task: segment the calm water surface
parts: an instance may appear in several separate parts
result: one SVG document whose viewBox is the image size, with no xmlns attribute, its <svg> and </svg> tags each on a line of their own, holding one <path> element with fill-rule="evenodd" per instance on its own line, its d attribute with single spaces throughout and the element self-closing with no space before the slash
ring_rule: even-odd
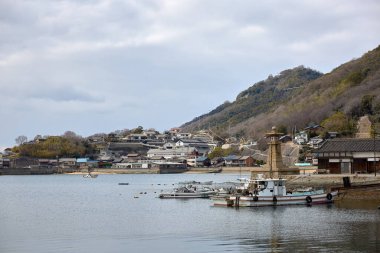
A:
<svg viewBox="0 0 380 253">
<path fill-rule="evenodd" d="M 176 182 L 189 180 L 223 182 L 231 180 L 235 182 L 239 175 L 214 174 L 172 174 L 170 175 L 101 175 L 95 179 L 86 179 L 79 175 L 21 176 L 0 176 L 0 252 L 181 252 L 380 252 L 380 211 L 373 207 L 353 208 L 337 205 L 247 208 L 236 208 L 213 207 L 211 200 L 203 199 L 180 200 L 174 199 L 157 199 L 160 190 L 170 190 Z M 121 182 L 130 182 L 125 187 L 117 184 Z"/>
</svg>

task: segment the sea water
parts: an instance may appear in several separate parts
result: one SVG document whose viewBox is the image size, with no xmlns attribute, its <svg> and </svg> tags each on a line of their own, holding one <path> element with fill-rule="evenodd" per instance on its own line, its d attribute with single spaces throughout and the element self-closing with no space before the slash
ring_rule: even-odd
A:
<svg viewBox="0 0 380 253">
<path fill-rule="evenodd" d="M 380 211 L 373 205 L 353 208 L 334 204 L 330 205 L 243 208 L 214 207 L 210 199 L 158 199 L 157 195 L 163 191 L 170 191 L 180 181 L 211 181 L 218 182 L 235 181 L 242 175 L 224 174 L 169 174 L 167 175 L 100 175 L 97 179 L 85 178 L 79 175 L 7 176 L 0 176 L 0 252 L 116 252 L 285 252 L 380 252 Z M 119 185 L 119 183 L 130 183 L 127 185 Z"/>
</svg>

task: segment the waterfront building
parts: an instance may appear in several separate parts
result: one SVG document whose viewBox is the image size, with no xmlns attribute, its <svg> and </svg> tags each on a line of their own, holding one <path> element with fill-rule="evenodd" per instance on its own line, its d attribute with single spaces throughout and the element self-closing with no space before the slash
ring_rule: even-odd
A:
<svg viewBox="0 0 380 253">
<path fill-rule="evenodd" d="M 351 139 L 346 138 L 342 139 L 330 139 L 324 142 L 319 149 L 317 149 L 314 153 L 315 158 L 318 159 L 318 171 L 337 174 L 348 173 L 371 173 L 378 172 L 380 168 L 379 158 L 380 160 L 380 139 Z"/>
</svg>

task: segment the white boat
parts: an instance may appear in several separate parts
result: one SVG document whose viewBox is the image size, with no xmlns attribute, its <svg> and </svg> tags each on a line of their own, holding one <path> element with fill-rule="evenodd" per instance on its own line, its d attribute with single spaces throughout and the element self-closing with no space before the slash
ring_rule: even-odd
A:
<svg viewBox="0 0 380 253">
<path fill-rule="evenodd" d="M 215 206 L 225 206 L 248 207 L 271 206 L 287 205 L 318 204 L 331 203 L 337 195 L 338 191 L 330 192 L 326 192 L 322 190 L 316 191 L 311 190 L 305 191 L 287 192 L 285 184 L 286 179 L 267 179 L 260 177 L 254 180 L 249 180 L 249 186 L 239 191 L 241 193 L 238 193 L 226 196 L 217 196 L 211 197 Z"/>
<path fill-rule="evenodd" d="M 159 198 L 209 198 L 209 197 L 214 195 L 217 193 L 214 189 L 206 187 L 182 186 L 184 187 L 175 188 L 172 192 L 168 193 L 163 193 L 159 194 Z"/>
<path fill-rule="evenodd" d="M 85 178 L 96 178 L 99 176 L 96 174 L 91 174 L 89 173 L 82 176 Z"/>
</svg>

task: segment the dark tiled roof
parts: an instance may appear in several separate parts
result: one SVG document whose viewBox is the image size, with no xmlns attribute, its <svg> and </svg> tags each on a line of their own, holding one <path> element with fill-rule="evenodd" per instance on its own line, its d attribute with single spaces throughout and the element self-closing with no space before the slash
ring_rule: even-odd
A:
<svg viewBox="0 0 380 253">
<path fill-rule="evenodd" d="M 374 140 L 372 139 L 332 139 L 325 142 L 324 142 L 322 146 L 318 149 L 317 148 L 316 153 L 335 152 L 369 152 L 374 151 Z M 375 142 L 375 151 L 379 152 L 380 150 L 380 139 L 376 139 Z"/>
<path fill-rule="evenodd" d="M 182 141 L 184 143 L 195 143 L 204 144 L 208 144 L 202 140 L 198 139 L 180 139 L 180 141 Z"/>
<path fill-rule="evenodd" d="M 204 157 L 197 157 L 196 162 L 203 162 L 207 160 L 209 160 L 209 158 L 207 157 L 202 156 Z"/>
</svg>

